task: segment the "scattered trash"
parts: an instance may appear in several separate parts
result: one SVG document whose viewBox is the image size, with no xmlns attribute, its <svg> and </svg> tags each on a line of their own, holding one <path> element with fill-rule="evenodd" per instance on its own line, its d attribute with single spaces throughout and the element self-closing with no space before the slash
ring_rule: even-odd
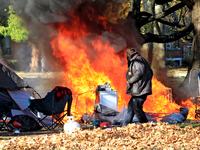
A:
<svg viewBox="0 0 200 150">
<path fill-rule="evenodd" d="M 100 124 L 100 127 L 103 128 L 111 128 L 112 126 L 113 125 L 109 122 L 104 122 Z"/>
<path fill-rule="evenodd" d="M 101 120 L 93 120 L 93 126 L 98 127 L 100 127 L 101 122 L 99 121 Z"/>
<path fill-rule="evenodd" d="M 16 121 L 14 121 L 13 126 L 15 128 L 20 128 L 21 127 L 21 123 L 20 123 Z"/>
<path fill-rule="evenodd" d="M 103 85 L 99 85 L 96 89 L 96 91 L 112 91 L 114 89 L 112 89 L 110 84 L 107 82 Z"/>
<path fill-rule="evenodd" d="M 33 118 L 27 115 L 14 115 L 16 116 L 12 117 L 8 124 L 14 128 L 16 128 L 22 132 L 30 131 L 34 131 L 39 130 L 43 127 L 41 126 L 40 126 L 38 122 Z"/>
<path fill-rule="evenodd" d="M 15 130 L 14 133 L 15 134 L 19 134 L 21 132 L 19 130 Z"/>
</svg>

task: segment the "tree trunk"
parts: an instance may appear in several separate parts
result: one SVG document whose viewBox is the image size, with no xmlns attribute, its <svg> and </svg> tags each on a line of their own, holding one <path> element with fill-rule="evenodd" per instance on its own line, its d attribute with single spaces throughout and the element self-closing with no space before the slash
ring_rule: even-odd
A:
<svg viewBox="0 0 200 150">
<path fill-rule="evenodd" d="M 192 22 L 194 25 L 194 35 L 192 47 L 190 59 L 190 64 L 188 68 L 188 72 L 183 82 L 179 87 L 176 91 L 175 89 L 174 97 L 177 102 L 179 102 L 182 100 L 186 100 L 191 97 L 195 97 L 199 95 L 198 88 L 198 73 L 200 72 L 199 68 L 200 70 L 200 14 L 199 16 L 200 8 L 200 1 L 198 0 L 196 0 L 194 5 L 191 11 L 192 17 Z"/>
<path fill-rule="evenodd" d="M 152 70 L 153 70 L 154 76 L 155 77 L 164 84 L 167 78 L 166 72 L 165 57 L 165 44 L 163 43 L 147 43 L 149 44 L 145 44 L 142 46 L 142 50 L 144 54 L 144 56 L 147 60 L 151 66 Z M 161 35 L 162 33 L 165 34 L 164 31 L 164 26 L 156 22 L 154 22 L 154 24 L 155 28 L 152 30 L 152 34 L 156 34 Z M 156 6 L 155 8 L 155 5 L 151 5 L 152 9 L 151 10 L 153 14 L 157 13 L 161 13 L 163 10 L 163 9 L 162 5 Z M 146 8 L 146 6 L 144 5 L 145 7 L 143 8 Z"/>
<path fill-rule="evenodd" d="M 35 72 L 39 71 L 39 51 L 35 45 L 36 44 L 31 44 L 32 46 L 32 54 L 30 66 L 30 72 Z"/>
</svg>

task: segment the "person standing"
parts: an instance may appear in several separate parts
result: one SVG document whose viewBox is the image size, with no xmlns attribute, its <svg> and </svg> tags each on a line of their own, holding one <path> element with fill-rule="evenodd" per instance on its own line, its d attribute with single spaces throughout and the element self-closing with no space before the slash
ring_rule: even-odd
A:
<svg viewBox="0 0 200 150">
<path fill-rule="evenodd" d="M 145 101 L 147 97 L 147 95 L 151 95 L 152 93 L 152 84 L 151 80 L 153 75 L 153 72 L 150 66 L 146 60 L 137 52 L 132 48 L 128 48 L 126 51 L 126 53 L 128 61 L 128 70 L 126 74 L 127 84 L 127 89 L 126 94 L 128 94 L 132 96 L 128 104 L 128 109 L 124 119 L 122 123 L 122 126 L 125 126 L 132 122 L 134 115 L 136 115 L 140 123 L 144 123 L 148 122 L 148 120 L 143 110 L 143 104 Z"/>
</svg>

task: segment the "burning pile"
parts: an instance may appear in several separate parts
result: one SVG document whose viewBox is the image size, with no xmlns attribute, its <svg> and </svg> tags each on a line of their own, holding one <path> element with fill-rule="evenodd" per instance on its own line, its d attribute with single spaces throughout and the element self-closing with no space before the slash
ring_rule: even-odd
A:
<svg viewBox="0 0 200 150">
<path fill-rule="evenodd" d="M 96 99 L 95 90 L 97 86 L 109 82 L 112 88 L 118 92 L 118 108 L 125 106 L 128 102 L 130 98 L 126 93 L 126 81 L 125 74 L 127 69 L 127 65 L 126 58 L 116 53 L 115 49 L 108 39 L 106 39 L 107 35 L 112 34 L 112 29 L 111 32 L 105 31 L 100 35 L 94 34 L 89 30 L 87 25 L 82 22 L 81 18 L 72 13 L 72 21 L 64 23 L 59 23 L 56 29 L 58 33 L 56 38 L 55 36 L 51 42 L 51 44 L 54 50 L 54 55 L 58 58 L 66 64 L 62 66 L 66 72 L 64 73 L 63 77 L 63 86 L 67 86 L 72 90 L 73 96 L 74 101 L 72 105 L 72 113 L 79 118 L 85 113 L 91 113 L 94 111 L 95 99 Z M 152 81 L 153 87 L 153 94 L 147 98 L 147 100 L 144 105 L 144 111 L 148 112 L 165 113 L 172 113 L 179 112 L 180 106 L 173 102 L 172 101 L 172 96 L 169 88 L 167 88 L 154 77 Z M 188 116 L 189 119 L 194 119 L 194 110 L 191 110 Z M 194 104 L 188 106 L 187 103 L 182 102 L 183 106 L 189 107 L 189 109 L 194 109 Z M 99 21 L 103 27 L 105 23 L 101 16 Z"/>
</svg>

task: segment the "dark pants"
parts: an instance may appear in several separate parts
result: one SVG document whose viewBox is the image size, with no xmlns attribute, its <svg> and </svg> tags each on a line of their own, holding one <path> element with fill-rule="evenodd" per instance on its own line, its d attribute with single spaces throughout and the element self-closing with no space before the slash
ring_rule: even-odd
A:
<svg viewBox="0 0 200 150">
<path fill-rule="evenodd" d="M 137 117 L 140 123 L 144 123 L 148 122 L 148 119 L 147 119 L 145 114 L 143 110 L 143 103 L 145 102 L 147 95 L 142 95 L 144 96 L 132 96 L 128 104 L 128 107 L 127 114 L 126 114 L 122 124 L 122 126 L 126 126 L 130 123 L 131 123 L 134 116 L 136 114 Z"/>
</svg>

